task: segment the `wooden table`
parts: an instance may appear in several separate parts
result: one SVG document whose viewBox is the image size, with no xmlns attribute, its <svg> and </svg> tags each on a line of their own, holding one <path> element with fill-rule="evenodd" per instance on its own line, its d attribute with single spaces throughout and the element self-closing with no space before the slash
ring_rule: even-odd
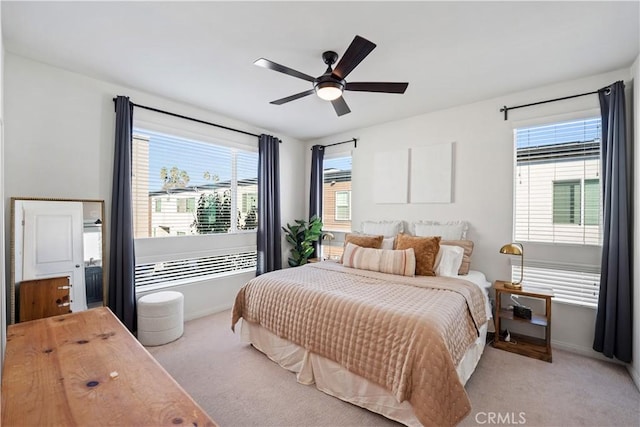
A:
<svg viewBox="0 0 640 427">
<path fill-rule="evenodd" d="M 494 338 L 494 347 L 527 356 L 550 362 L 552 362 L 551 333 L 551 299 L 554 295 L 552 292 L 541 290 L 528 289 L 526 286 L 521 289 L 512 289 L 504 286 L 505 281 L 495 281 L 494 286 L 496 306 L 494 318 L 495 324 L 496 334 Z M 515 316 L 513 312 L 502 306 L 502 294 L 510 294 L 522 296 L 529 298 L 544 300 L 545 308 L 545 312 L 541 314 L 532 313 L 531 319 L 526 319 Z M 511 341 L 507 342 L 500 336 L 501 326 L 502 320 L 506 320 L 519 322 L 544 328 L 545 338 L 543 339 L 520 334 L 511 333 Z"/>
<path fill-rule="evenodd" d="M 142 346 L 106 307 L 41 319 L 9 326 L 2 382 L 2 426 L 43 426 L 47 425 L 82 426 L 98 425 L 141 426 L 183 425 L 194 426 L 217 426 L 214 422 Z"/>
</svg>

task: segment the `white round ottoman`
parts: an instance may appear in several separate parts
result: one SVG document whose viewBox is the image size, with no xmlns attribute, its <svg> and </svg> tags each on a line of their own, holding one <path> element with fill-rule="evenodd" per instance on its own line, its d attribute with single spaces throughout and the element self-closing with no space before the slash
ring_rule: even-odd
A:
<svg viewBox="0 0 640 427">
<path fill-rule="evenodd" d="M 184 297 L 182 293 L 174 291 L 163 291 L 142 296 L 137 301 L 137 336 L 140 343 L 146 346 L 156 346 L 165 344 L 173 341 L 182 336 L 184 328 L 183 324 L 184 306 Z"/>
</svg>

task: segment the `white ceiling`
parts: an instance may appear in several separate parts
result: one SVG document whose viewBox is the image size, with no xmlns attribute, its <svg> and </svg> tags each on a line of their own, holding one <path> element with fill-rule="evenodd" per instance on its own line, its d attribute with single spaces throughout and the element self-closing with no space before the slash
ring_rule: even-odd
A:
<svg viewBox="0 0 640 427">
<path fill-rule="evenodd" d="M 630 66 L 639 53 L 640 2 L 224 2 L 22 2 L 2 1 L 2 26 L 5 49 L 59 67 L 187 103 L 282 134 L 306 140 L 485 99 L 513 92 Z M 347 81 L 409 81 L 405 95 L 346 92 L 344 97 L 353 112 L 338 118 L 330 104 L 312 95 L 278 107 L 268 102 L 311 88 L 311 83 L 252 65 L 260 56 L 317 77 L 325 71 L 321 52 L 333 49 L 341 55 L 357 33 L 379 45 L 349 76 Z"/>
</svg>

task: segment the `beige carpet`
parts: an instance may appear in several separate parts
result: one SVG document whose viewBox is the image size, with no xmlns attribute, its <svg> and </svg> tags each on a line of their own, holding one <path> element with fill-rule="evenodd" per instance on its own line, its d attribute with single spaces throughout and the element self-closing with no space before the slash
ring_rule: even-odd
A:
<svg viewBox="0 0 640 427">
<path fill-rule="evenodd" d="M 281 368 L 252 347 L 240 343 L 239 335 L 230 331 L 230 312 L 226 311 L 185 323 L 185 335 L 174 343 L 147 349 L 220 426 L 398 426 L 395 422 L 322 393 L 313 386 L 300 385 L 296 382 L 295 375 Z M 640 426 L 640 394 L 623 366 L 555 350 L 551 364 L 488 347 L 466 387 L 473 407 L 471 413 L 460 425 L 591 426 Z"/>
</svg>

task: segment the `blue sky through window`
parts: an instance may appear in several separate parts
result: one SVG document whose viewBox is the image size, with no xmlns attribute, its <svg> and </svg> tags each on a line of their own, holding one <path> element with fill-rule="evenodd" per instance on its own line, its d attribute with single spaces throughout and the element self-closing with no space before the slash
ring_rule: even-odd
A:
<svg viewBox="0 0 640 427">
<path fill-rule="evenodd" d="M 162 191 L 163 183 L 159 172 L 163 166 L 170 170 L 174 166 L 181 170 L 185 170 L 189 177 L 188 187 L 195 187 L 213 183 L 212 179 L 206 180 L 205 173 L 218 176 L 218 182 L 229 182 L 232 174 L 232 148 L 163 134 L 140 129 L 134 129 L 134 134 L 144 135 L 149 138 L 149 192 Z M 257 178 L 257 152 L 237 150 L 237 180 Z"/>
<path fill-rule="evenodd" d="M 517 148 L 527 148 L 566 143 L 587 142 L 599 141 L 601 138 L 601 118 L 590 119 L 566 122 L 549 125 L 517 129 L 516 134 Z"/>
<path fill-rule="evenodd" d="M 351 156 L 348 157 L 343 157 L 327 159 L 324 159 L 323 164 L 323 168 L 325 171 L 329 169 L 346 170 L 352 170 L 352 160 Z"/>
</svg>

